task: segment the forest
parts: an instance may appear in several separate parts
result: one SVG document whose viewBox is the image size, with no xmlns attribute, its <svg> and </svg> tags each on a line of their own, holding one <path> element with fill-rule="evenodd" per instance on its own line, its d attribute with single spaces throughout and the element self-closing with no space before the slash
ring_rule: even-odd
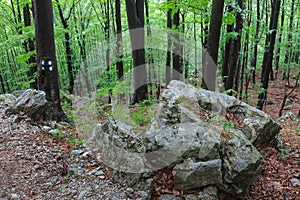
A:
<svg viewBox="0 0 300 200">
<path fill-rule="evenodd" d="M 214 94 L 225 94 L 233 98 L 242 105 L 256 107 L 259 113 L 266 113 L 272 122 L 281 127 L 280 136 L 281 143 L 274 146 L 271 141 L 257 142 L 261 138 L 249 140 L 262 155 L 264 159 L 260 175 L 241 193 L 218 186 L 218 196 L 214 199 L 297 199 L 300 195 L 300 128 L 299 124 L 300 112 L 299 86 L 300 82 L 300 0 L 144 0 L 42 0 L 0 0 L 0 103 L 1 111 L 0 134 L 1 164 L 2 183 L 7 182 L 10 186 L 0 184 L 0 198 L 23 199 L 54 199 L 54 197 L 76 199 L 145 199 L 141 193 L 128 191 L 115 183 L 113 170 L 86 149 L 89 139 L 95 131 L 98 123 L 109 123 L 112 118 L 132 127 L 137 135 L 143 135 L 161 122 L 157 119 L 166 116 L 155 114 L 163 109 L 160 105 L 166 105 L 171 113 L 166 119 L 176 113 L 171 105 L 179 104 L 199 116 L 202 120 L 222 129 L 222 141 L 228 139 L 228 132 L 241 126 L 248 126 L 246 113 L 243 117 L 235 115 L 238 111 L 230 113 L 227 100 L 221 102 L 213 101 Z M 57 180 L 51 183 L 51 187 L 45 188 L 41 183 L 47 182 L 47 178 L 29 182 L 36 188 L 43 187 L 41 191 L 33 191 L 14 177 L 22 177 L 22 170 L 16 166 L 23 166 L 24 170 L 34 166 L 22 158 L 11 159 L 8 155 L 15 154 L 14 141 L 23 138 L 20 150 L 25 151 L 32 142 L 39 147 L 44 145 L 58 150 L 47 155 L 56 157 L 56 164 L 42 161 L 40 168 L 44 170 L 46 163 L 56 171 Z M 180 199 L 194 199 L 187 195 L 204 193 L 205 187 L 184 189 L 176 187 L 177 182 L 174 174 L 175 164 L 154 172 L 151 199 Z M 172 102 L 167 92 L 185 87 L 187 91 L 190 86 L 203 93 L 212 95 L 212 105 L 208 106 L 197 99 L 197 112 L 191 103 L 194 97 L 188 92 L 184 98 L 179 97 Z M 12 110 L 13 101 L 18 102 L 23 91 L 33 90 L 35 95 L 45 95 L 45 106 Z M 74 167 L 81 158 L 85 171 L 98 174 L 88 178 L 78 175 Z M 103 192 L 101 188 L 93 188 L 97 184 L 113 185 L 106 196 L 97 197 L 98 192 Z M 25 156 L 30 157 L 35 154 L 35 149 L 29 148 Z M 22 103 L 30 105 L 31 99 L 25 96 Z M 5 169 L 10 165 L 14 166 L 9 174 Z M 81 187 L 80 183 L 90 185 L 92 189 Z M 29 106 L 39 106 L 40 101 Z M 40 152 L 42 158 L 47 152 Z M 180 86 L 179 81 L 188 85 Z M 222 119 L 217 115 L 225 115 Z M 30 119 L 24 117 L 24 112 Z M 96 165 L 86 165 L 90 162 Z M 214 106 L 219 102 L 221 106 Z"/>
</svg>

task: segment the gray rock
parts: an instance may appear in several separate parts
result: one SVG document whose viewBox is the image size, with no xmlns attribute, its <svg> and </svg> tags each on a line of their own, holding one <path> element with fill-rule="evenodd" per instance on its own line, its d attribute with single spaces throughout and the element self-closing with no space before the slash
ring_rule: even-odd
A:
<svg viewBox="0 0 300 200">
<path fill-rule="evenodd" d="M 82 150 L 72 150 L 71 153 L 72 155 L 79 156 L 83 154 L 85 152 Z"/>
<path fill-rule="evenodd" d="M 185 158 L 192 158 L 198 161 L 206 161 L 220 158 L 219 157 L 219 149 L 221 141 L 220 134 L 218 133 L 207 124 L 201 121 L 194 123 L 180 123 L 175 126 L 166 126 L 148 135 L 149 139 L 152 143 L 152 151 L 150 151 L 145 154 L 146 160 L 146 164 L 152 169 L 157 169 L 165 167 L 173 164 L 182 162 Z"/>
<path fill-rule="evenodd" d="M 191 106 L 195 108 L 199 107 L 217 115 L 224 116 L 228 113 L 233 114 L 235 118 L 239 119 L 239 120 L 244 123 L 240 125 L 240 128 L 245 135 L 249 141 L 255 145 L 267 143 L 274 140 L 276 135 L 278 134 L 281 128 L 279 124 L 274 121 L 270 116 L 261 111 L 242 102 L 231 96 L 219 93 L 208 91 L 201 89 L 197 89 L 191 86 L 175 80 L 172 80 L 169 85 L 162 95 L 162 100 L 171 104 L 175 104 L 173 110 L 177 108 L 176 103 L 181 103 L 183 98 L 185 104 L 186 104 L 185 100 L 188 99 L 188 107 Z M 172 116 L 172 119 L 176 119 L 176 116 Z M 156 120 L 156 124 L 162 120 Z M 168 114 L 165 115 L 169 116 Z"/>
<path fill-rule="evenodd" d="M 16 99 L 16 97 L 14 95 L 10 94 L 4 94 L 0 95 L 0 103 L 7 105 L 9 105 L 13 103 Z"/>
<path fill-rule="evenodd" d="M 114 169 L 119 171 L 133 173 L 141 173 L 149 171 L 144 163 L 144 154 L 146 151 L 145 140 L 142 138 L 136 136 L 132 130 L 132 128 L 120 122 L 118 122 L 112 119 L 108 119 L 105 123 L 100 123 L 95 127 L 93 132 L 92 139 L 99 148 L 99 151 L 103 152 L 103 160 L 105 164 Z"/>
<path fill-rule="evenodd" d="M 298 122 L 298 118 L 295 114 L 291 112 L 288 112 L 286 113 L 276 120 L 277 122 L 283 125 L 286 121 L 291 120 L 297 122 Z"/>
<path fill-rule="evenodd" d="M 203 191 L 202 191 L 195 195 L 196 194 L 193 194 L 185 195 L 185 200 L 216 200 L 220 199 L 218 197 L 218 191 L 217 187 L 211 186 L 204 188 Z"/>
<path fill-rule="evenodd" d="M 231 138 L 225 141 L 223 148 L 223 158 L 224 176 L 225 184 L 228 188 L 230 190 L 238 194 L 239 194 L 246 190 L 259 174 L 261 173 L 263 161 L 263 157 L 261 155 L 253 145 L 237 130 L 231 133 Z"/>
<path fill-rule="evenodd" d="M 158 199 L 159 200 L 181 200 L 181 198 L 180 197 L 176 197 L 172 195 L 166 194 L 165 195 L 161 195 Z"/>
<path fill-rule="evenodd" d="M 299 179 L 295 178 L 291 178 L 293 179 L 290 179 L 291 184 L 295 187 L 298 186 L 300 186 L 300 183 Z"/>
<path fill-rule="evenodd" d="M 85 195 L 87 192 L 87 190 L 83 190 L 79 193 L 78 198 L 78 199 L 82 199 Z"/>
<path fill-rule="evenodd" d="M 25 91 L 15 100 L 15 102 L 14 103 L 10 105 L 6 111 L 7 114 L 18 114 L 23 113 L 33 119 L 36 119 L 43 114 L 43 113 L 46 108 L 47 104 L 46 97 L 46 93 L 43 91 L 29 89 Z"/>
<path fill-rule="evenodd" d="M 215 160 L 204 162 L 198 162 L 196 163 L 191 160 L 193 159 L 187 159 L 183 164 L 179 164 L 175 166 L 172 172 L 173 174 L 174 182 L 174 186 L 179 189 L 182 190 L 188 190 L 210 185 L 222 183 L 221 162 L 220 158 Z"/>
<path fill-rule="evenodd" d="M 12 93 L 16 98 L 17 96 L 17 98 L 23 94 L 24 90 L 15 90 L 17 91 L 13 91 Z"/>
<path fill-rule="evenodd" d="M 60 130 L 58 129 L 52 129 L 48 131 L 49 134 L 56 135 L 60 133 Z"/>
<path fill-rule="evenodd" d="M 16 194 L 11 194 L 11 198 L 9 199 L 14 200 L 20 200 L 20 197 Z"/>
<path fill-rule="evenodd" d="M 137 195 L 139 200 L 151 200 L 152 198 L 152 190 L 149 190 L 145 191 L 137 191 L 133 194 Z"/>
<path fill-rule="evenodd" d="M 218 199 L 217 192 L 217 186 L 221 184 L 230 192 L 238 194 L 244 192 L 260 173 L 264 159 L 253 145 L 267 143 L 278 139 L 280 126 L 263 112 L 237 100 L 233 97 L 192 87 L 178 81 L 172 81 L 164 92 L 153 118 L 150 129 L 141 135 L 137 135 L 130 126 L 110 118 L 106 121 L 100 123 L 94 128 L 92 140 L 96 145 L 105 164 L 114 170 L 114 181 L 127 185 L 137 191 L 144 191 L 148 194 L 145 199 L 150 198 L 153 185 L 153 172 L 166 167 L 173 167 L 174 184 L 178 189 L 186 190 L 205 187 L 197 196 L 187 196 L 187 198 L 208 199 Z M 226 118 L 228 114 L 233 117 L 232 126 L 224 128 L 227 122 Z"/>
<path fill-rule="evenodd" d="M 68 170 L 68 174 L 71 176 L 79 177 L 83 177 L 85 172 L 85 168 L 84 170 L 79 164 L 73 164 L 69 166 Z"/>
<path fill-rule="evenodd" d="M 45 131 L 50 131 L 51 129 L 52 128 L 48 126 L 44 126 L 41 128 Z"/>
</svg>

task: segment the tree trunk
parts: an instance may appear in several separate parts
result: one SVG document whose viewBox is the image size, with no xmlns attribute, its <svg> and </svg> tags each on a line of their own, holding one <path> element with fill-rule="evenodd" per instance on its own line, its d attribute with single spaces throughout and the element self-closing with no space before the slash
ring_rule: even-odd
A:
<svg viewBox="0 0 300 200">
<path fill-rule="evenodd" d="M 288 85 L 290 85 L 289 81 L 290 69 L 290 63 L 293 51 L 293 31 L 294 15 L 294 8 L 295 0 L 292 0 L 291 10 L 289 27 L 288 40 L 288 50 L 286 51 L 285 58 L 284 62 L 287 67 L 286 68 L 284 71 L 284 75 L 283 78 L 288 80 L 287 81 Z"/>
<path fill-rule="evenodd" d="M 257 59 L 258 47 L 259 39 L 260 23 L 261 18 L 260 11 L 260 0 L 257 0 L 257 15 L 256 30 L 254 38 L 253 56 L 251 62 L 251 69 L 250 71 L 252 75 L 252 83 L 255 84 L 256 82 L 255 77 L 256 79 L 256 71 Z"/>
<path fill-rule="evenodd" d="M 64 35 L 64 41 L 65 45 L 66 61 L 68 70 L 69 82 L 69 93 L 72 94 L 74 89 L 74 82 L 73 65 L 72 54 L 71 45 L 71 41 L 70 43 L 71 37 L 69 32 L 69 28 L 68 21 L 72 13 L 72 11 L 75 5 L 75 1 L 73 1 L 73 5 L 71 7 L 67 17 L 64 17 L 63 11 L 60 5 L 60 4 L 59 0 L 56 0 L 58 8 L 60 19 L 62 23 L 65 32 Z"/>
<path fill-rule="evenodd" d="M 35 26 L 36 40 L 37 58 L 38 74 L 39 72 L 38 81 L 38 89 L 46 91 L 46 98 L 48 102 L 48 105 L 44 114 L 45 118 L 51 120 L 61 121 L 65 121 L 68 119 L 64 113 L 60 104 L 60 100 L 58 80 L 58 73 L 56 57 L 55 50 L 54 33 L 53 20 L 53 15 L 52 0 L 34 0 Z"/>
<path fill-rule="evenodd" d="M 173 64 L 173 68 L 172 79 L 175 80 L 179 80 L 181 79 L 182 71 L 182 66 L 180 61 L 181 59 L 182 51 L 181 53 L 182 48 L 180 42 L 179 28 L 180 22 L 180 9 L 176 6 L 177 11 L 174 13 L 173 20 L 173 26 L 175 30 L 175 32 L 173 35 L 173 47 L 174 49 L 172 53 Z"/>
<path fill-rule="evenodd" d="M 172 41 L 172 37 L 168 32 L 168 42 L 167 47 L 166 64 L 166 86 L 170 83 L 171 79 L 171 55 Z M 167 13 L 167 27 L 168 29 L 172 29 L 172 9 L 169 9 Z"/>
<path fill-rule="evenodd" d="M 121 81 L 125 80 L 124 79 L 124 75 L 123 62 L 122 57 L 123 59 L 123 55 L 121 51 L 122 35 L 122 30 L 121 15 L 121 11 L 120 0 L 115 0 L 116 17 L 116 21 L 117 37 L 116 51 L 117 59 L 116 67 L 117 67 L 118 80 Z"/>
<path fill-rule="evenodd" d="M 213 0 L 212 4 L 212 8 L 210 21 L 208 37 L 207 53 L 206 56 L 206 63 L 204 63 L 204 70 L 203 68 L 204 73 L 203 75 L 204 79 L 204 83 L 203 85 L 204 89 L 209 89 L 207 90 L 215 91 L 216 85 L 216 78 L 218 59 L 219 42 L 220 38 L 221 29 L 223 13 L 224 5 L 224 0 Z M 213 62 L 212 63 L 208 62 L 210 56 Z"/>
<path fill-rule="evenodd" d="M 276 38 L 276 35 L 278 23 L 278 19 L 280 8 L 280 0 L 274 0 L 272 6 L 272 10 L 269 29 L 266 39 L 265 50 L 263 61 L 262 71 L 261 80 L 263 90 L 259 95 L 258 99 L 257 108 L 261 110 L 263 109 L 263 106 L 266 101 L 267 97 L 267 92 L 269 81 L 269 77 L 272 66 L 273 57 Z"/>
<path fill-rule="evenodd" d="M 146 82 L 147 77 L 145 59 L 145 41 L 144 18 L 144 0 L 126 0 L 126 9 L 129 29 L 132 49 L 132 53 L 134 69 L 134 86 L 135 90 L 132 104 L 133 103 L 138 103 L 148 99 L 147 86 L 147 80 Z"/>
<path fill-rule="evenodd" d="M 30 84 L 31 87 L 36 89 L 37 87 L 37 80 L 34 76 L 34 75 L 37 71 L 37 69 L 36 60 L 34 55 L 31 55 L 27 62 L 29 64 L 30 68 L 28 72 L 26 73 L 30 80 L 31 78 L 34 79 Z M 31 26 L 31 22 L 30 9 L 28 4 L 27 3 L 23 9 L 24 26 L 26 27 Z M 25 49 L 26 53 L 33 52 L 35 49 L 34 41 L 32 39 L 28 39 L 25 44 Z"/>
<path fill-rule="evenodd" d="M 0 75 L 0 80 L 2 92 L 4 95 L 6 92 L 6 91 L 3 78 L 1 74 Z"/>
<path fill-rule="evenodd" d="M 275 78 L 277 78 L 278 73 L 279 69 L 279 65 L 280 57 L 281 50 L 280 46 L 282 41 L 282 34 L 283 30 L 284 22 L 285 15 L 284 0 L 283 0 L 282 5 L 281 19 L 281 23 L 280 30 L 278 38 L 278 47 L 276 51 L 275 66 L 276 71 Z"/>
<path fill-rule="evenodd" d="M 231 43 L 234 41 L 231 38 L 227 41 L 226 41 L 224 53 L 223 57 L 222 70 L 221 75 L 223 80 L 223 84 L 226 85 L 228 73 L 228 68 L 230 55 L 230 51 Z M 227 27 L 227 34 L 233 32 L 234 28 L 233 24 L 228 24 Z M 227 12 L 232 12 L 233 10 L 233 9 L 230 5 L 227 10 Z"/>
<path fill-rule="evenodd" d="M 236 37 L 231 45 L 230 53 L 229 68 L 228 73 L 228 77 L 225 88 L 227 90 L 231 90 L 229 93 L 229 95 L 233 95 L 232 91 L 234 84 L 235 78 L 237 71 L 238 59 L 240 50 L 241 42 L 242 31 L 243 25 L 243 21 L 242 16 L 240 10 L 236 15 L 236 21 L 235 32 L 237 32 L 238 33 L 237 38 Z M 237 0 L 239 6 L 242 11 L 243 9 L 244 0 Z"/>
</svg>

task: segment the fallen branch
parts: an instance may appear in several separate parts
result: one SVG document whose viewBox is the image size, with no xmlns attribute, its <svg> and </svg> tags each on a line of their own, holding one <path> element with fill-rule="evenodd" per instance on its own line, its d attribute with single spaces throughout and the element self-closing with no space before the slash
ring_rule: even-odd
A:
<svg viewBox="0 0 300 200">
<path fill-rule="evenodd" d="M 300 75 L 300 73 L 298 73 L 296 80 L 296 82 L 292 89 L 288 94 L 287 90 L 288 92 L 288 86 L 287 82 L 286 82 L 284 90 L 284 98 L 282 103 L 281 106 L 279 113 L 279 117 L 283 116 L 282 115 L 282 112 L 285 106 L 287 98 L 293 93 L 296 88 L 297 88 Z M 299 113 L 300 115 L 300 111 L 299 109 Z"/>
</svg>

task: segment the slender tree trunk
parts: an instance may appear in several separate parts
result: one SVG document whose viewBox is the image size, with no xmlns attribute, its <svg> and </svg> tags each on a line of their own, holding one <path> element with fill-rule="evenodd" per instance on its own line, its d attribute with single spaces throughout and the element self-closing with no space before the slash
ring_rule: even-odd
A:
<svg viewBox="0 0 300 200">
<path fill-rule="evenodd" d="M 176 6 L 177 11 L 174 13 L 173 20 L 173 27 L 175 31 L 175 32 L 173 35 L 173 47 L 174 49 L 172 53 L 173 64 L 173 68 L 172 79 L 175 80 L 179 80 L 181 79 L 182 71 L 182 67 L 180 62 L 181 52 L 180 37 L 179 33 L 180 17 L 180 9 Z"/>
<path fill-rule="evenodd" d="M 245 69 L 247 69 L 248 65 L 249 51 L 250 35 L 248 30 L 246 33 L 244 44 L 243 56 L 241 72 L 240 91 L 239 97 L 240 101 L 242 99 L 244 95 L 243 95 L 244 93 L 247 101 L 248 97 L 248 91 L 247 93 L 248 88 L 246 87 L 248 87 L 247 82 L 248 84 L 248 79 L 249 75 Z M 248 14 L 247 17 L 247 26 L 250 27 L 252 22 L 252 14 Z M 252 11 L 252 0 L 250 0 L 250 1 L 248 5 L 248 9 L 251 13 Z M 244 92 L 244 81 L 246 86 Z"/>
<path fill-rule="evenodd" d="M 112 77 L 111 77 L 110 58 L 110 49 L 109 45 L 110 41 L 109 42 L 110 38 L 110 0 L 106 0 L 105 7 L 105 18 L 106 18 L 104 30 L 105 34 L 105 38 L 107 42 L 106 53 L 106 65 L 108 72 L 108 80 L 110 81 Z"/>
<path fill-rule="evenodd" d="M 126 0 L 126 6 L 127 16 L 130 34 L 131 43 L 132 49 L 132 53 L 134 69 L 134 83 L 135 91 L 132 103 L 138 103 L 148 99 L 147 84 L 146 80 L 147 76 L 145 58 L 145 40 L 144 17 L 144 0 Z"/>
<path fill-rule="evenodd" d="M 52 0 L 44 0 L 42 1 L 38 0 L 34 0 L 35 26 L 36 38 L 37 58 L 38 74 L 39 72 L 38 83 L 39 89 L 46 91 L 46 98 L 48 102 L 48 106 L 45 112 L 45 118 L 51 120 L 64 121 L 68 120 L 62 109 L 60 104 L 60 100 L 58 80 L 58 73 L 56 57 L 55 51 L 54 32 L 53 19 L 53 15 Z"/>
<path fill-rule="evenodd" d="M 281 21 L 281 23 L 278 39 L 278 47 L 276 51 L 275 65 L 276 71 L 275 78 L 277 78 L 279 69 L 280 56 L 281 50 L 280 45 L 281 47 L 282 39 L 282 35 L 284 23 L 285 13 L 285 1 L 283 0 L 282 3 Z"/>
<path fill-rule="evenodd" d="M 206 59 L 205 58 L 206 63 L 204 63 L 204 70 L 203 68 L 204 73 L 203 75 L 204 79 L 203 88 L 208 90 L 215 91 L 216 85 L 216 76 L 217 72 L 218 56 L 219 44 L 221 29 L 223 13 L 224 5 L 224 0 L 213 0 L 212 4 L 212 8 L 210 21 L 208 37 L 208 41 Z M 209 58 L 211 58 L 212 62 L 209 62 Z"/>
<path fill-rule="evenodd" d="M 224 53 L 223 57 L 222 70 L 221 75 L 223 80 L 223 84 L 226 85 L 227 80 L 228 76 L 228 68 L 230 55 L 230 51 L 231 43 L 234 41 L 231 38 L 227 41 L 226 41 Z M 232 24 L 228 24 L 227 27 L 227 34 L 232 33 L 234 29 L 234 25 Z M 227 12 L 232 12 L 233 10 L 233 9 L 230 5 L 227 10 Z"/>
<path fill-rule="evenodd" d="M 124 76 L 123 59 L 122 61 L 123 55 L 121 51 L 122 35 L 122 30 L 121 15 L 121 11 L 120 0 L 115 0 L 116 17 L 116 21 L 117 37 L 116 51 L 117 59 L 118 59 L 116 65 L 117 69 L 118 79 L 119 81 L 123 81 L 124 80 Z"/>
<path fill-rule="evenodd" d="M 292 57 L 293 49 L 293 31 L 294 15 L 294 10 L 295 0 L 292 0 L 291 11 L 290 17 L 289 21 L 290 21 L 289 25 L 288 41 L 288 50 L 286 51 L 285 58 L 284 62 L 287 67 L 286 68 L 284 71 L 284 74 L 283 79 L 287 79 L 287 82 L 289 86 L 290 84 L 289 80 L 290 72 L 290 62 Z"/>
<path fill-rule="evenodd" d="M 5 95 L 6 91 L 3 78 L 1 74 L 0 75 L 0 81 L 3 95 L 4 93 Z"/>
<path fill-rule="evenodd" d="M 166 86 L 170 83 L 171 79 L 171 54 L 172 42 L 172 38 L 171 34 L 168 33 L 168 42 L 167 47 L 166 64 Z M 168 29 L 172 29 L 172 9 L 169 9 L 167 13 L 167 27 Z"/>
<path fill-rule="evenodd" d="M 66 56 L 66 60 L 68 72 L 69 80 L 69 93 L 72 94 L 74 89 L 74 80 L 73 63 L 71 45 L 71 37 L 69 31 L 69 26 L 68 21 L 71 15 L 75 5 L 75 1 L 74 0 L 67 17 L 64 17 L 63 11 L 60 5 L 60 4 L 59 0 L 56 0 L 59 13 L 59 16 L 65 32 L 64 35 L 65 50 Z"/>
<path fill-rule="evenodd" d="M 280 9 L 280 4 L 281 4 L 280 0 L 274 0 L 272 6 L 272 10 L 269 29 L 266 39 L 265 50 L 263 61 L 262 72 L 261 80 L 263 91 L 259 94 L 257 108 L 261 110 L 263 109 L 263 106 L 266 101 L 267 97 L 267 92 L 269 81 L 270 72 L 272 67 L 273 56 L 274 52 L 278 22 L 279 13 Z"/>
<path fill-rule="evenodd" d="M 231 46 L 230 54 L 229 66 L 228 77 L 225 88 L 227 90 L 231 90 L 233 89 L 235 77 L 237 72 L 238 63 L 238 59 L 240 50 L 241 42 L 242 30 L 243 26 L 242 13 L 238 12 L 236 15 L 236 21 L 235 32 L 237 32 L 238 33 L 237 38 L 235 38 Z M 239 6 L 242 11 L 243 9 L 244 5 L 244 0 L 237 0 Z M 232 91 L 230 91 L 229 94 L 230 95 L 234 94 L 232 92 Z"/>
<path fill-rule="evenodd" d="M 34 75 L 37 71 L 37 67 L 36 62 L 35 55 L 31 55 L 27 62 L 29 64 L 30 68 L 28 72 L 27 73 L 27 77 L 28 75 L 29 79 L 33 78 L 34 79 L 30 84 L 31 87 L 36 89 L 37 87 L 37 78 L 34 77 Z M 31 20 L 29 4 L 26 4 L 23 10 L 24 26 L 26 27 L 31 26 Z M 26 53 L 33 52 L 35 49 L 34 41 L 32 39 L 28 39 L 25 44 L 25 49 Z"/>
<path fill-rule="evenodd" d="M 251 62 L 251 71 L 250 69 L 252 76 L 252 83 L 255 84 L 256 82 L 255 77 L 256 79 L 256 71 L 257 59 L 258 47 L 259 39 L 260 23 L 261 19 L 260 10 L 260 0 L 257 0 L 257 15 L 256 30 L 254 38 L 253 56 Z"/>
</svg>

